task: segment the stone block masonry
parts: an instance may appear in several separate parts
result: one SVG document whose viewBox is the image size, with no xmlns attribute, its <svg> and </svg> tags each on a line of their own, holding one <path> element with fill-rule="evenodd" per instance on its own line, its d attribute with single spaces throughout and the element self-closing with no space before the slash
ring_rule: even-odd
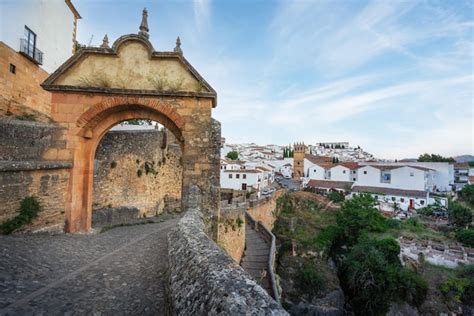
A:
<svg viewBox="0 0 474 316">
<path fill-rule="evenodd" d="M 173 139 L 169 132 L 156 130 L 110 131 L 102 139 L 96 151 L 94 170 L 93 212 L 100 209 L 110 208 L 133 207 L 139 209 L 139 216 L 154 216 L 166 211 L 175 212 L 180 210 L 182 181 L 181 152 L 180 146 L 175 143 L 170 143 Z"/>
<path fill-rule="evenodd" d="M 0 223 L 14 217 L 18 214 L 20 204 L 23 198 L 30 196 L 36 196 L 43 208 L 37 219 L 33 220 L 32 224 L 23 229 L 33 231 L 39 229 L 46 229 L 58 231 L 62 231 L 64 226 L 65 216 L 65 206 L 67 190 L 67 186 L 69 179 L 69 169 L 64 169 L 71 165 L 59 165 L 60 169 L 47 169 L 48 166 L 39 166 L 36 170 L 21 168 L 14 170 L 0 171 Z"/>
<path fill-rule="evenodd" d="M 235 208 L 221 208 L 218 231 L 218 243 L 236 263 L 240 263 L 243 254 L 245 249 L 245 238 L 246 234 L 245 219 L 245 208 Z"/>
<path fill-rule="evenodd" d="M 288 315 L 288 313 L 267 294 L 265 290 L 261 287 L 229 257 L 204 233 L 205 229 L 201 212 L 195 206 L 190 208 L 179 222 L 177 226 L 168 236 L 169 247 L 168 251 L 169 261 L 169 291 L 172 313 L 178 315 Z"/>
<path fill-rule="evenodd" d="M 14 50 L 4 43 L 0 41 L 0 116 L 21 117 L 26 117 L 33 118 L 38 121 L 46 122 L 50 121 L 51 105 L 51 93 L 42 89 L 40 85 L 48 76 L 48 73 L 31 61 Z M 15 74 L 10 70 L 11 64 L 15 69 Z"/>
</svg>

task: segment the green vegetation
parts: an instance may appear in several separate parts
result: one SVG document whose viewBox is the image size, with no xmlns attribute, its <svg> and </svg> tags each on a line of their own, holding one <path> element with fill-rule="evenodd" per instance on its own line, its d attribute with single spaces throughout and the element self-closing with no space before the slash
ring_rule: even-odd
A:
<svg viewBox="0 0 474 316">
<path fill-rule="evenodd" d="M 239 216 L 236 220 L 236 223 L 239 228 L 241 228 L 243 226 L 244 222 L 242 218 L 240 217 Z"/>
<path fill-rule="evenodd" d="M 291 145 L 288 146 L 283 149 L 283 158 L 290 158 L 294 156 L 294 149 L 293 151 Z"/>
<path fill-rule="evenodd" d="M 398 256 L 400 249 L 397 241 L 392 237 L 387 237 L 382 234 L 391 230 L 412 229 L 417 230 L 423 228 L 416 220 L 402 224 L 385 219 L 375 207 L 375 201 L 369 194 L 363 194 L 344 202 L 340 211 L 336 217 L 336 223 L 324 229 L 316 238 L 316 244 L 324 245 L 328 253 L 335 261 L 338 267 L 341 284 L 356 314 L 363 315 L 384 315 L 388 310 L 391 302 L 404 301 L 417 307 L 424 301 L 427 291 L 427 283 L 418 275 L 412 271 L 402 267 Z"/>
<path fill-rule="evenodd" d="M 455 160 L 451 157 L 444 157 L 440 155 L 434 154 L 430 154 L 426 153 L 421 155 L 420 155 L 418 159 L 418 162 L 455 162 Z"/>
<path fill-rule="evenodd" d="M 319 272 L 316 265 L 310 263 L 306 263 L 302 269 L 298 273 L 297 277 L 296 284 L 300 290 L 304 293 L 308 294 L 311 299 L 318 294 L 324 289 L 324 278 Z"/>
<path fill-rule="evenodd" d="M 36 115 L 31 113 L 24 113 L 20 115 L 16 115 L 15 117 L 17 120 L 30 121 L 36 121 L 37 119 Z"/>
<path fill-rule="evenodd" d="M 327 197 L 333 202 L 340 202 L 344 201 L 345 198 L 343 194 L 339 192 L 334 191 L 329 193 L 328 192 Z"/>
<path fill-rule="evenodd" d="M 464 278 L 453 277 L 448 279 L 440 285 L 440 290 L 443 295 L 444 295 L 445 299 L 448 303 L 452 301 L 457 303 L 461 302 L 461 298 L 464 293 L 465 289 L 469 284 L 468 280 Z"/>
<path fill-rule="evenodd" d="M 238 152 L 236 151 L 231 151 L 227 153 L 226 157 L 231 160 L 237 160 L 238 158 Z"/>
<path fill-rule="evenodd" d="M 472 228 L 465 229 L 461 229 L 456 232 L 456 239 L 464 245 L 470 247 L 474 247 L 474 228 L 470 227 Z"/>
<path fill-rule="evenodd" d="M 465 227 L 470 224 L 471 224 L 472 220 L 472 211 L 467 207 L 455 201 L 451 201 L 449 205 L 448 215 L 450 224 L 460 228 Z"/>
<path fill-rule="evenodd" d="M 465 185 L 459 194 L 460 198 L 470 204 L 474 206 L 474 184 L 468 184 L 470 185 Z"/>
<path fill-rule="evenodd" d="M 33 219 L 37 217 L 42 208 L 39 202 L 36 197 L 32 196 L 33 197 L 27 197 L 23 199 L 20 205 L 20 211 L 18 215 L 11 219 L 4 222 L 0 225 L 0 231 L 4 234 L 10 234 L 16 230 L 24 226 L 25 225 L 30 224 Z"/>
</svg>

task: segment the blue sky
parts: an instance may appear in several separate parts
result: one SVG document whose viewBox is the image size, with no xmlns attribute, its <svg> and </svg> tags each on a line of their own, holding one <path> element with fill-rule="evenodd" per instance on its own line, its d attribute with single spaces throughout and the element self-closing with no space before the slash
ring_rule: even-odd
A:
<svg viewBox="0 0 474 316">
<path fill-rule="evenodd" d="M 469 0 L 433 1 L 341 1 L 228 1 L 224 0 L 168 1 L 120 1 L 74 0 L 75 4 L 82 16 L 78 28 L 78 40 L 85 43 L 99 44 L 106 32 L 112 42 L 122 34 L 137 33 L 143 7 L 149 10 L 150 39 L 157 51 L 171 51 L 177 35 L 181 37 L 184 55 L 218 92 L 218 105 L 213 114 L 222 124 L 222 134 L 228 142 L 239 143 L 246 142 L 286 144 L 292 142 L 349 141 L 382 158 L 415 157 L 426 151 L 447 155 L 474 154 L 473 117 L 474 2 Z"/>
</svg>

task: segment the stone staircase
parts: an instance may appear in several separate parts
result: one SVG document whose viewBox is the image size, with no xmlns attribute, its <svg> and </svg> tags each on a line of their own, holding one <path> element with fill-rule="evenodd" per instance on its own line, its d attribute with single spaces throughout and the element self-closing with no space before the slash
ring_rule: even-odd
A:
<svg viewBox="0 0 474 316">
<path fill-rule="evenodd" d="M 246 224 L 246 248 L 241 263 L 242 268 L 250 274 L 268 293 L 272 293 L 268 270 L 268 263 L 271 245 L 265 239 L 261 233 L 255 229 L 255 225 Z"/>
</svg>

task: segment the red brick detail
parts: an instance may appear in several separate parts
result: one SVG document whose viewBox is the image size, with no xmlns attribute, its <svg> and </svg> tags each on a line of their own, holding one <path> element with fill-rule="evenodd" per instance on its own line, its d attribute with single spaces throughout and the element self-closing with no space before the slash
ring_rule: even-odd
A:
<svg viewBox="0 0 474 316">
<path fill-rule="evenodd" d="M 185 121 L 172 106 L 160 100 L 150 98 L 136 97 L 127 97 L 129 96 L 122 97 L 117 96 L 106 98 L 101 102 L 92 106 L 80 116 L 76 123 L 78 127 L 83 127 L 89 125 L 93 126 L 105 118 L 108 114 L 117 110 L 125 110 L 127 105 L 132 105 L 141 107 L 145 109 L 158 112 L 169 118 L 179 129 L 184 129 Z M 139 111 L 139 109 L 134 109 L 130 108 L 129 111 Z"/>
</svg>

